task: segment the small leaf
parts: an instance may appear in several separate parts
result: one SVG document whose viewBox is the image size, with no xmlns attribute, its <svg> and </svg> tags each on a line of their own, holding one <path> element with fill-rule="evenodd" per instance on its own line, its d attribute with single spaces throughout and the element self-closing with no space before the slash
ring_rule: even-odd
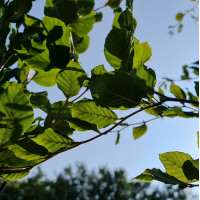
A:
<svg viewBox="0 0 200 200">
<path fill-rule="evenodd" d="M 69 148 L 73 146 L 75 144 L 73 140 L 69 138 L 66 138 L 61 135 L 56 133 L 53 129 L 49 128 L 44 133 L 40 134 L 33 138 L 31 138 L 34 142 L 46 148 L 49 152 L 53 153 L 63 148 Z"/>
<path fill-rule="evenodd" d="M 195 85 L 195 90 L 198 97 L 199 95 L 199 81 L 194 81 Z"/>
<path fill-rule="evenodd" d="M 108 3 L 109 6 L 113 9 L 118 8 L 122 0 L 109 0 Z"/>
<path fill-rule="evenodd" d="M 98 65 L 100 66 L 96 66 L 96 67 L 92 69 L 91 73 L 94 75 L 101 75 L 107 72 L 105 69 L 103 65 Z"/>
<path fill-rule="evenodd" d="M 165 168 L 167 173 L 172 176 L 173 176 L 179 180 L 186 183 L 192 182 L 188 180 L 185 176 L 182 168 L 185 161 L 190 160 L 192 160 L 192 157 L 188 154 L 187 154 L 180 152 L 169 152 L 161 154 L 160 153 L 159 157 Z M 195 181 L 194 179 L 193 181 Z"/>
<path fill-rule="evenodd" d="M 133 52 L 134 50 L 133 63 L 133 68 L 136 68 L 144 64 L 149 60 L 152 55 L 152 52 L 150 47 L 148 43 L 146 42 L 139 44 L 135 46 L 134 45 Z"/>
<path fill-rule="evenodd" d="M 174 96 L 180 99 L 186 99 L 186 95 L 184 91 L 178 86 L 176 86 L 173 82 L 170 87 L 170 92 L 174 94 Z"/>
<path fill-rule="evenodd" d="M 176 16 L 176 20 L 180 22 L 180 20 L 181 22 L 184 16 L 184 14 L 182 13 L 178 13 Z"/>
<path fill-rule="evenodd" d="M 120 135 L 121 134 L 117 133 L 117 138 L 115 144 L 115 145 L 119 144 L 120 140 Z"/>
<path fill-rule="evenodd" d="M 56 80 L 57 83 L 59 88 L 60 88 L 67 98 L 70 98 L 78 94 L 86 77 L 86 75 L 83 70 L 78 63 L 71 61 L 63 70 L 58 73 Z"/>
<path fill-rule="evenodd" d="M 118 118 L 116 114 L 110 110 L 109 109 L 98 106 L 96 106 L 94 102 L 90 100 L 85 99 L 75 104 L 71 107 L 72 115 L 72 117 L 77 118 L 90 123 L 95 124 L 97 125 L 98 129 L 100 129 L 110 125 L 115 122 Z"/>
<path fill-rule="evenodd" d="M 144 135 L 147 131 L 147 127 L 144 123 L 144 125 L 137 127 L 133 128 L 133 135 L 135 140 L 139 138 Z"/>
</svg>

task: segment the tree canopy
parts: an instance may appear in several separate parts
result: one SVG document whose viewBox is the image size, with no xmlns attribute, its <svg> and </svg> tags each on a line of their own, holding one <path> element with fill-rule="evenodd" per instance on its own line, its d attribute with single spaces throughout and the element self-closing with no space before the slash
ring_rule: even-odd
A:
<svg viewBox="0 0 200 200">
<path fill-rule="evenodd" d="M 147 41 L 142 43 L 134 35 L 137 26 L 137 22 L 133 14 L 133 0 L 109 0 L 103 7 L 111 6 L 115 14 L 111 29 L 105 39 L 104 52 L 105 57 L 113 70 L 108 72 L 102 63 L 97 63 L 90 73 L 84 70 L 79 60 L 79 54 L 84 53 L 88 48 L 90 39 L 88 35 L 93 28 L 94 24 L 102 21 L 102 14 L 99 9 L 94 9 L 95 0 L 74 0 L 47 0 L 44 10 L 45 15 L 43 20 L 28 14 L 32 7 L 34 0 L 13 0 L 11 1 L 1 1 L 0 6 L 0 176 L 5 180 L 19 179 L 28 175 L 31 169 L 61 153 L 88 143 L 113 131 L 117 132 L 116 145 L 120 140 L 120 132 L 129 126 L 133 126 L 134 139 L 138 139 L 147 132 L 147 123 L 157 118 L 168 117 L 197 118 L 199 101 L 199 82 L 192 79 L 198 77 L 199 61 L 194 61 L 190 66 L 184 65 L 181 80 L 189 80 L 193 82 L 193 90 L 182 88 L 171 79 L 167 78 L 161 85 L 157 85 L 156 72 L 146 64 L 153 54 Z M 199 159 L 193 159 L 188 153 L 175 151 L 160 154 L 159 157 L 167 172 L 155 168 L 146 170 L 134 179 L 147 182 L 155 180 L 168 184 L 177 185 L 182 189 L 198 185 L 192 183 L 199 181 Z M 62 101 L 50 103 L 47 92 L 31 92 L 27 86 L 33 81 L 39 86 L 50 87 L 56 85 L 66 98 Z M 143 111 L 154 117 L 139 124 L 128 124 L 126 120 Z M 93 131 L 94 135 L 86 140 L 73 140 L 74 131 Z M 37 108 L 46 113 L 46 118 L 39 117 L 34 118 L 34 113 Z M 125 114 L 121 117 L 117 115 L 116 110 L 120 110 Z M 84 98 L 87 92 L 91 93 L 91 98 Z M 120 9 L 121 3 L 125 3 L 125 10 Z M 130 110 L 130 114 L 126 115 L 126 110 Z M 179 13 L 177 20 L 182 20 Z M 173 103 L 168 106 L 168 102 Z"/>
<path fill-rule="evenodd" d="M 103 200 L 128 200 L 126 199 L 133 200 L 153 200 L 157 199 L 161 200 L 165 200 L 169 198 L 172 200 L 182 200 L 186 199 L 186 194 L 182 191 L 180 191 L 176 186 L 175 188 L 171 185 L 167 185 L 161 189 L 154 186 L 150 186 L 150 183 L 135 182 L 131 182 L 127 179 L 125 171 L 121 169 L 120 170 L 110 171 L 106 168 L 101 168 L 97 171 L 88 171 L 86 167 L 81 164 L 72 167 L 70 166 L 64 169 L 62 173 L 58 174 L 56 178 L 52 180 L 45 177 L 44 173 L 38 168 L 37 173 L 31 177 L 23 181 L 11 181 L 6 187 L 3 193 L 4 194 L 0 194 L 0 198 L 7 200 L 60 200 L 69 199 L 76 200 L 74 199 L 84 200 L 88 199 Z"/>
</svg>

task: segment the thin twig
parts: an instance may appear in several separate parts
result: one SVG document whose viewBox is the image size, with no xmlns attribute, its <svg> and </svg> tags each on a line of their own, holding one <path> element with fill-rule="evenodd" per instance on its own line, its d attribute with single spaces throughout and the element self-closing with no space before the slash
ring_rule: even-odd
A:
<svg viewBox="0 0 200 200">
<path fill-rule="evenodd" d="M 98 8 L 94 9 L 95 13 L 96 12 L 105 8 L 109 6 L 108 2 L 106 2 L 106 4 Z"/>
<path fill-rule="evenodd" d="M 7 60 L 3 61 L 0 65 L 0 72 L 4 67 L 14 55 L 14 53 L 12 53 L 8 58 Z"/>
</svg>

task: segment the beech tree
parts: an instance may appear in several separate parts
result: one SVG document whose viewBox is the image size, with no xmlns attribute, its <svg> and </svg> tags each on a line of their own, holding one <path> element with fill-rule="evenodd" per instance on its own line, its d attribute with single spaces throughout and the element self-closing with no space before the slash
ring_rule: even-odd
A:
<svg viewBox="0 0 200 200">
<path fill-rule="evenodd" d="M 45 16 L 42 20 L 28 14 L 31 9 L 33 0 L 18 0 L 6 1 L 2 0 L 0 4 L 0 175 L 5 181 L 1 188 L 3 188 L 7 180 L 19 179 L 28 175 L 31 169 L 59 154 L 95 140 L 113 131 L 117 131 L 117 144 L 119 140 L 121 131 L 130 126 L 134 126 L 133 133 L 136 140 L 147 132 L 147 122 L 163 117 L 180 117 L 187 118 L 198 117 L 199 82 L 192 79 L 191 74 L 198 77 L 198 61 L 191 64 L 191 66 L 184 65 L 181 80 L 193 80 L 195 94 L 175 84 L 172 79 L 166 79 L 158 88 L 156 84 L 156 74 L 154 70 L 145 65 L 152 55 L 151 48 L 147 42 L 141 43 L 134 35 L 137 26 L 137 22 L 133 15 L 133 0 L 109 0 L 103 7 L 110 6 L 113 10 L 115 15 L 111 29 L 105 40 L 104 51 L 105 57 L 113 70 L 107 71 L 102 63 L 98 63 L 91 71 L 91 77 L 81 66 L 79 59 L 79 54 L 84 53 L 89 45 L 89 38 L 88 34 L 93 28 L 94 23 L 102 21 L 102 14 L 98 9 L 94 10 L 94 0 L 74 0 L 47 0 L 44 10 Z M 192 182 L 197 182 L 199 178 L 199 160 L 192 158 L 189 154 L 177 151 L 164 153 L 159 156 L 167 172 L 155 168 L 146 170 L 134 179 L 147 182 L 155 180 L 168 184 L 177 185 L 182 188 L 198 186 Z M 56 85 L 65 94 L 65 99 L 51 104 L 46 91 L 35 93 L 31 92 L 27 86 L 32 80 L 39 86 L 49 87 Z M 147 112 L 152 118 L 136 126 L 125 121 L 141 112 Z M 74 141 L 71 137 L 75 131 L 93 131 L 94 136 L 84 141 Z M 35 109 L 40 109 L 46 113 L 46 118 L 39 117 L 34 119 Z M 118 117 L 114 110 L 120 110 L 125 113 L 123 117 Z M 166 95 L 166 84 L 170 85 L 170 96 Z M 91 92 L 91 99 L 83 97 L 87 92 Z M 120 3 L 125 3 L 125 10 L 120 9 Z M 131 114 L 126 115 L 126 110 L 132 110 Z M 173 105 L 167 105 L 168 101 L 175 104 Z M 177 20 L 182 21 L 178 16 Z"/>
</svg>

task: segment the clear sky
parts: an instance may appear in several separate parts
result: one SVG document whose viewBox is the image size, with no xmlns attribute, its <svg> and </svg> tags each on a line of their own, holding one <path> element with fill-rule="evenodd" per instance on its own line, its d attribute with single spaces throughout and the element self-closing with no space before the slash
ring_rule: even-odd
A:
<svg viewBox="0 0 200 200">
<path fill-rule="evenodd" d="M 132 128 L 128 128 L 122 132 L 120 143 L 115 146 L 116 134 L 111 133 L 96 140 L 90 143 L 86 144 L 62 154 L 41 165 L 41 166 L 50 177 L 54 177 L 54 174 L 61 172 L 63 168 L 70 164 L 74 164 L 76 161 L 85 163 L 89 169 L 97 168 L 100 166 L 106 166 L 110 169 L 120 168 L 124 168 L 127 172 L 130 179 L 140 174 L 147 168 L 151 168 L 155 167 L 164 170 L 163 166 L 159 160 L 159 153 L 174 151 L 179 151 L 191 154 L 195 160 L 198 156 L 197 139 L 198 119 L 186 119 L 178 118 L 168 119 L 166 118 L 154 121 L 148 124 L 148 132 L 141 138 L 136 141 L 133 140 Z M 162 77 L 179 78 L 182 72 L 182 66 L 198 60 L 199 52 L 198 45 L 199 25 L 188 16 L 184 19 L 184 27 L 182 33 L 171 36 L 168 33 L 168 26 L 176 24 L 175 15 L 179 12 L 183 12 L 195 5 L 189 0 L 134 0 L 134 15 L 138 23 L 135 36 L 142 42 L 147 41 L 152 49 L 153 55 L 151 59 L 147 64 L 150 67 L 155 70 L 157 77 L 157 82 L 161 81 Z M 80 58 L 81 65 L 88 74 L 91 69 L 103 63 L 108 70 L 112 70 L 105 58 L 103 52 L 105 39 L 111 28 L 112 21 L 114 16 L 113 11 L 109 8 L 102 9 L 103 15 L 103 21 L 94 25 L 94 27 L 90 34 L 90 46 L 86 53 L 82 54 Z M 43 18 L 43 8 L 46 0 L 38 0 L 34 2 L 34 6 L 30 14 L 40 18 Z M 63 94 L 55 87 L 48 89 L 51 102 L 64 100 Z M 152 118 L 152 116 L 148 116 L 142 113 L 131 118 L 128 122 L 133 123 Z M 75 134 L 74 138 L 83 139 L 92 136 L 92 132 L 81 132 Z M 105 4 L 105 0 L 96 0 L 95 9 Z M 36 91 L 41 90 L 45 88 L 38 89 L 37 85 L 32 83 L 29 89 Z M 127 115 L 128 112 L 123 115 Z M 38 111 L 36 114 L 39 115 Z"/>
</svg>

